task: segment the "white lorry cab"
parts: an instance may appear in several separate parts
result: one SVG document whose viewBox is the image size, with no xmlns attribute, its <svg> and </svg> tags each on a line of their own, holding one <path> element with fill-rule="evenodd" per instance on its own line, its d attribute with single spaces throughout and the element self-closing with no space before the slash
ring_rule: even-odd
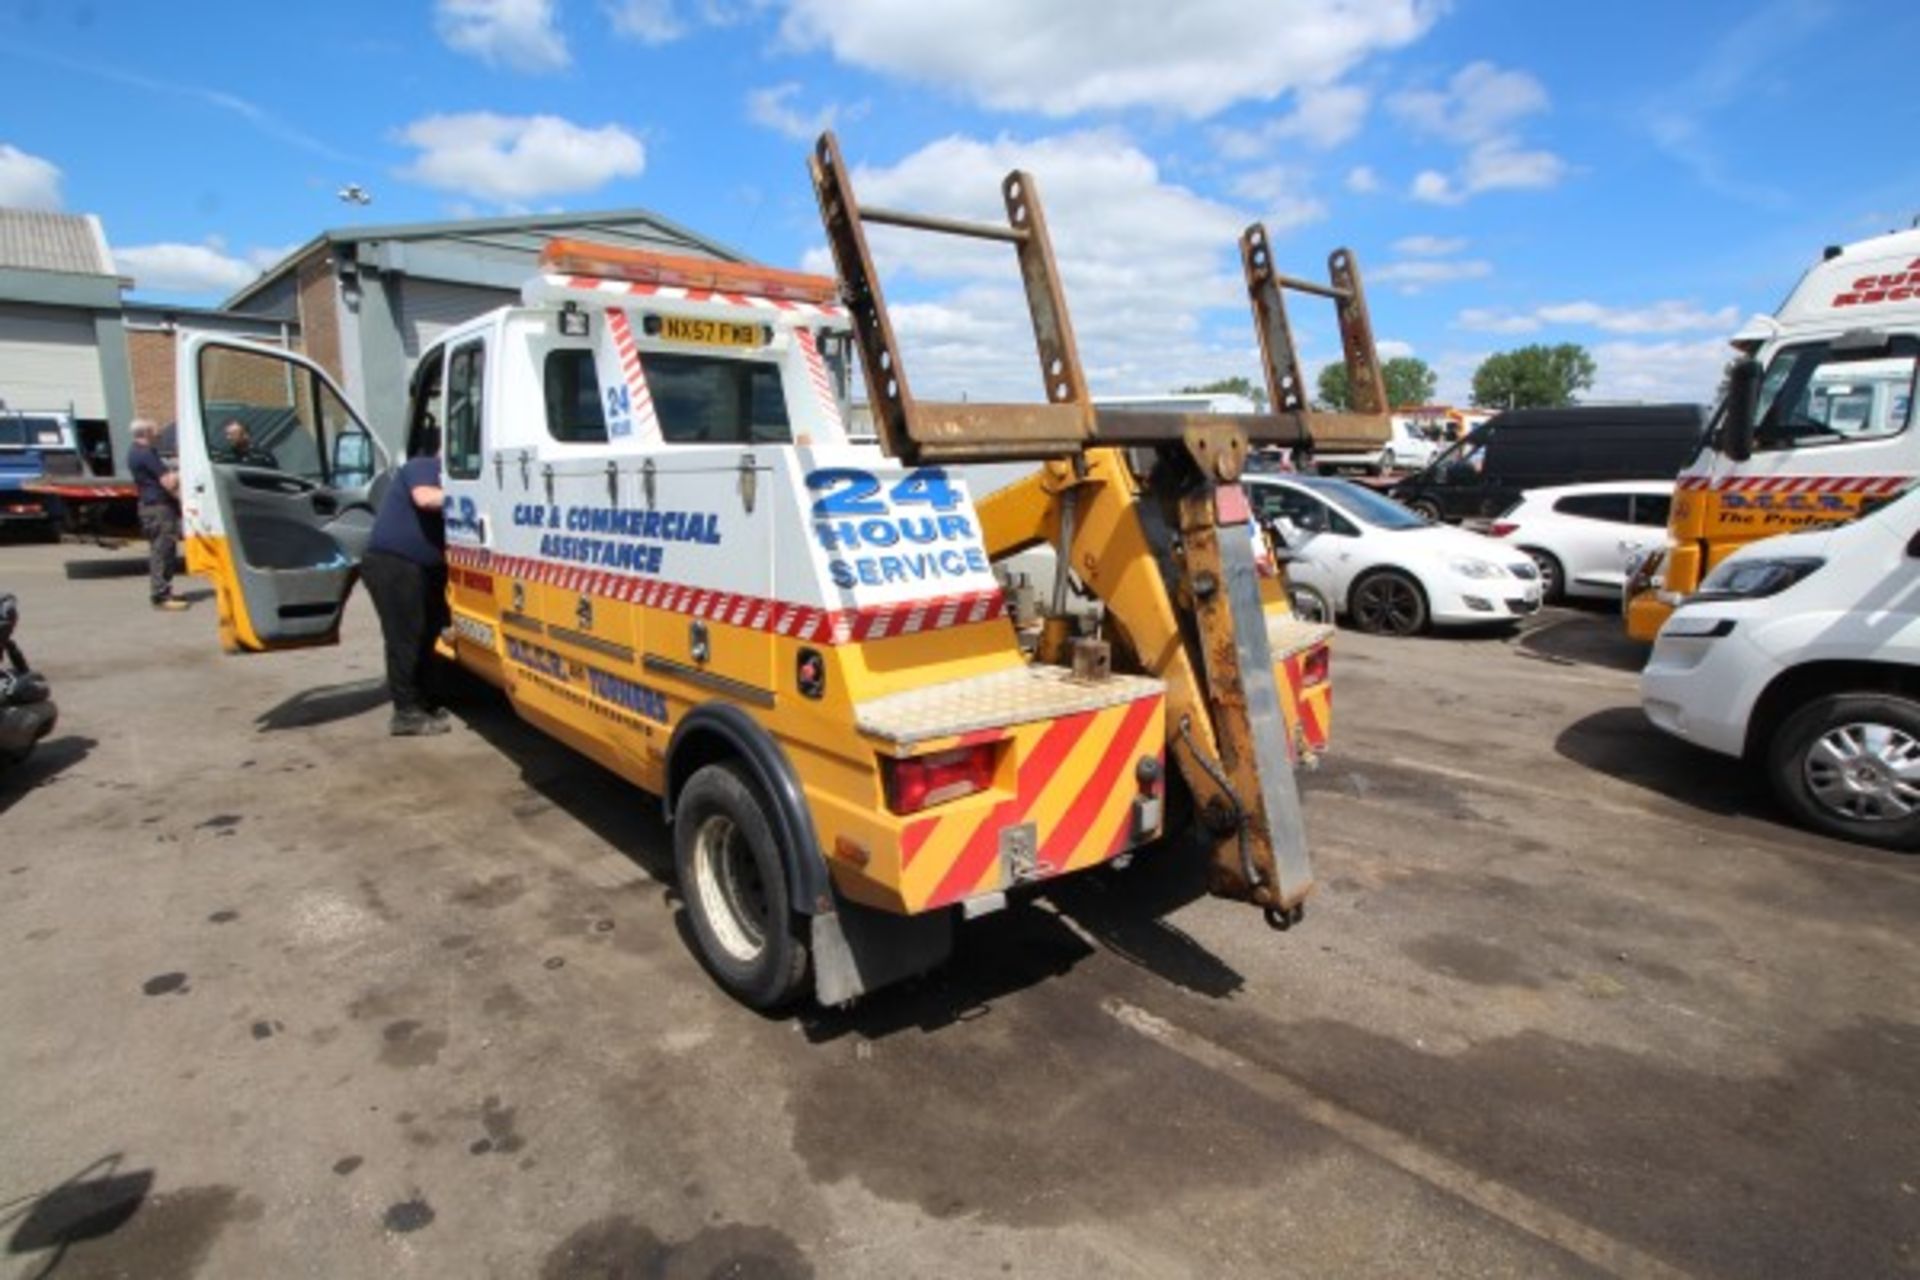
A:
<svg viewBox="0 0 1920 1280">
<path fill-rule="evenodd" d="M 1215 893 L 1252 902 L 1280 929 L 1295 923 L 1313 883 L 1293 776 L 1326 705 L 1326 628 L 1301 640 L 1279 579 L 1259 574 L 1237 470 L 1252 445 L 1304 439 L 1304 417 L 1124 417 L 1125 448 L 1098 446 L 1110 430 L 1086 393 L 1030 174 L 1011 175 L 1010 227 L 983 233 L 1017 243 L 1052 384 L 1047 405 L 937 407 L 911 397 L 844 171 L 828 137 L 813 172 L 842 280 L 567 241 L 550 242 L 520 301 L 453 329 L 419 359 L 408 408 L 409 454 L 441 448 L 450 618 L 439 651 L 503 691 L 518 716 L 667 803 L 678 877 L 698 954 L 721 985 L 748 1004 L 770 1008 L 806 990 L 835 1004 L 933 965 L 949 952 L 954 921 L 1005 905 L 1008 893 L 1120 859 L 1160 837 L 1175 799 L 1203 816 L 1191 835 Z M 222 644 L 232 652 L 332 643 L 394 463 L 321 368 L 293 353 L 200 333 L 179 343 L 180 453 L 189 566 L 214 582 Z M 1092 636 L 1057 609 L 1036 638 L 1017 635 L 990 561 L 1050 542 L 1102 609 Z M 850 337 L 881 418 L 878 444 L 847 438 Z M 976 504 L 957 462 L 1043 462 L 1031 478 Z M 1373 357 L 1356 274 L 1340 301 L 1352 351 Z M 240 421 L 255 444 L 245 459 L 221 451 L 225 424 Z M 889 211 L 888 220 L 951 230 L 952 223 Z M 1127 451 L 1161 460 L 1138 474 Z M 1322 429 L 1375 430 L 1362 418 Z"/>
<path fill-rule="evenodd" d="M 1920 849 L 1920 493 L 1912 493 L 1852 523 L 1753 542 L 1724 559 L 1664 622 L 1640 681 L 1644 711 L 1657 727 L 1707 749 L 1749 760 L 1764 772 L 1783 804 L 1804 824 L 1832 835 L 1901 850 Z"/>
<path fill-rule="evenodd" d="M 1666 546 L 1638 560 L 1626 585 L 1627 632 L 1636 639 L 1652 640 L 1669 611 L 1730 554 L 1754 539 L 1848 520 L 1912 486 L 1920 471 L 1920 435 L 1913 430 L 1915 372 L 1920 366 L 1920 230 L 1907 230 L 1828 249 L 1772 316 L 1756 316 L 1732 339 L 1739 358 L 1729 370 L 1727 394 L 1712 416 L 1706 445 L 1678 475 Z"/>
</svg>

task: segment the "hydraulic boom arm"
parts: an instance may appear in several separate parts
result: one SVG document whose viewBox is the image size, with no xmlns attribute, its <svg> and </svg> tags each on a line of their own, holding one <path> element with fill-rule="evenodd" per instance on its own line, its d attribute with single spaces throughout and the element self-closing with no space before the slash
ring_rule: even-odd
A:
<svg viewBox="0 0 1920 1280">
<path fill-rule="evenodd" d="M 996 559 L 1045 541 L 1058 549 L 1060 582 L 1073 572 L 1103 604 L 1115 665 L 1158 677 L 1167 685 L 1169 752 L 1178 763 L 1211 851 L 1210 888 L 1219 895 L 1258 903 L 1276 925 L 1290 924 L 1312 887 L 1312 871 L 1261 597 L 1248 502 L 1238 482 L 1252 447 L 1386 440 L 1385 399 L 1357 266 L 1345 249 L 1333 254 L 1330 286 L 1290 280 L 1272 271 L 1264 228 L 1253 226 L 1242 239 L 1242 254 L 1274 412 L 1246 415 L 1115 412 L 1096 409 L 1088 392 L 1033 176 L 1016 170 L 1002 182 L 1007 227 L 859 206 L 833 135 L 820 138 L 809 168 L 862 357 L 878 436 L 884 451 L 911 464 L 1027 460 L 1043 463 L 1033 476 L 979 503 L 986 546 Z M 910 388 L 862 224 L 877 223 L 1011 243 L 1017 254 L 1047 397 L 1044 404 L 936 403 L 916 400 Z M 1284 286 L 1329 296 L 1336 301 L 1356 413 L 1328 414 L 1307 410 L 1280 290 Z M 1043 632 L 1038 658 L 1065 664 L 1073 643 L 1065 617 L 1053 616 Z"/>
</svg>

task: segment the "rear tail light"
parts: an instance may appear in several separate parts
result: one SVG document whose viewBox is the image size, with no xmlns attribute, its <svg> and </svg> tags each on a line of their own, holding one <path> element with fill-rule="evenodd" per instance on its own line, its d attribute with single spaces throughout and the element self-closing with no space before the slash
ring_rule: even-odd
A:
<svg viewBox="0 0 1920 1280">
<path fill-rule="evenodd" d="M 985 790 L 991 785 L 995 756 L 995 744 L 958 748 L 922 756 L 885 760 L 884 773 L 889 807 L 897 814 L 911 813 Z"/>
<path fill-rule="evenodd" d="M 1489 528 L 1488 532 L 1491 537 L 1507 537 L 1519 528 L 1518 523 L 1507 521 L 1495 521 Z"/>
<path fill-rule="evenodd" d="M 1303 689 L 1316 687 L 1327 683 L 1330 673 L 1330 649 L 1323 645 L 1311 649 L 1301 662 L 1301 684 Z"/>
</svg>

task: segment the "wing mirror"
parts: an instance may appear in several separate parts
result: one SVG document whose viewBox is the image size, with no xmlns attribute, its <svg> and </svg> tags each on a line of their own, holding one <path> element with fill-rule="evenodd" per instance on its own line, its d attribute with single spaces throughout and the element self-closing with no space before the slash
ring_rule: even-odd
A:
<svg viewBox="0 0 1920 1280">
<path fill-rule="evenodd" d="M 1760 364 L 1750 357 L 1742 357 L 1734 362 L 1729 371 L 1727 389 L 1723 406 L 1724 421 L 1722 447 L 1727 457 L 1738 462 L 1747 461 L 1752 455 L 1756 430 L 1755 413 L 1762 372 Z"/>
<path fill-rule="evenodd" d="M 334 441 L 332 464 L 333 484 L 341 488 L 355 488 L 363 486 L 372 479 L 374 457 L 370 436 L 357 432 L 348 432 L 337 436 Z"/>
</svg>

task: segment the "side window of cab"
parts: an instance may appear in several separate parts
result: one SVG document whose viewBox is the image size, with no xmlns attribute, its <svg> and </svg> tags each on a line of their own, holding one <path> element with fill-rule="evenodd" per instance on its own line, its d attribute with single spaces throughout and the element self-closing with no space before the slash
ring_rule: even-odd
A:
<svg viewBox="0 0 1920 1280">
<path fill-rule="evenodd" d="M 446 476 L 453 479 L 474 479 L 480 475 L 486 386 L 486 346 L 483 338 L 474 338 L 454 344 L 447 361 L 446 425 L 444 444 L 444 464 Z"/>
</svg>

